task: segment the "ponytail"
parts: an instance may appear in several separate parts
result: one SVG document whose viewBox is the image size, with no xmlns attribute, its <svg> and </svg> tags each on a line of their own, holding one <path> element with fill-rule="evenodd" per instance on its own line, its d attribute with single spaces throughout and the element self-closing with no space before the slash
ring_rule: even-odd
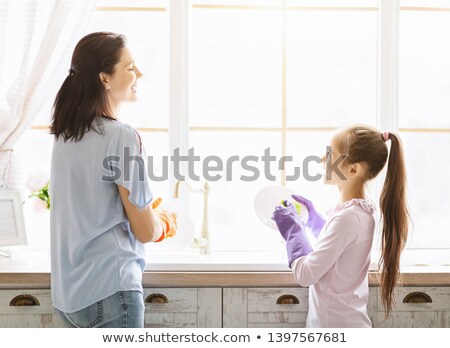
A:
<svg viewBox="0 0 450 348">
<path fill-rule="evenodd" d="M 71 139 L 78 141 L 83 137 L 85 132 L 89 130 L 95 117 L 104 114 L 107 109 L 107 98 L 102 85 L 98 77 L 94 76 L 85 77 L 76 72 L 71 72 L 66 78 L 60 88 L 56 96 L 53 106 L 52 122 L 50 132 L 58 139 L 61 135 L 65 141 Z"/>
<path fill-rule="evenodd" d="M 57 139 L 62 136 L 65 142 L 70 139 L 77 141 L 81 140 L 85 133 L 91 129 L 93 120 L 98 116 L 112 118 L 108 97 L 99 75 L 102 72 L 111 75 L 115 72 L 115 66 L 120 60 L 122 50 L 126 44 L 126 38 L 122 35 L 109 32 L 94 32 L 83 37 L 77 44 L 73 53 L 69 72 L 58 92 L 53 105 L 50 133 Z"/>
<path fill-rule="evenodd" d="M 386 176 L 380 199 L 380 203 L 382 222 L 382 244 L 381 257 L 379 262 L 379 266 L 381 270 L 381 297 L 385 310 L 387 319 L 395 303 L 393 291 L 399 277 L 400 259 L 401 253 L 404 248 L 407 239 L 409 218 L 409 214 L 406 202 L 406 172 L 402 146 L 400 138 L 396 134 L 390 133 L 385 133 L 385 140 L 390 139 L 391 145 Z"/>
</svg>

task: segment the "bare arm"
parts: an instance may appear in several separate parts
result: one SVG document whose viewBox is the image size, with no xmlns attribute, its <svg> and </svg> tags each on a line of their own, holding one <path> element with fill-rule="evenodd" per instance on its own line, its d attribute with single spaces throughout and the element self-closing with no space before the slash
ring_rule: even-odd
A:
<svg viewBox="0 0 450 348">
<path fill-rule="evenodd" d="M 155 214 L 150 204 L 143 209 L 139 210 L 136 206 L 129 201 L 128 197 L 130 193 L 125 187 L 118 185 L 120 197 L 130 224 L 132 232 L 138 241 L 145 243 L 157 240 L 161 235 L 163 231 L 161 223 L 159 219 Z"/>
</svg>

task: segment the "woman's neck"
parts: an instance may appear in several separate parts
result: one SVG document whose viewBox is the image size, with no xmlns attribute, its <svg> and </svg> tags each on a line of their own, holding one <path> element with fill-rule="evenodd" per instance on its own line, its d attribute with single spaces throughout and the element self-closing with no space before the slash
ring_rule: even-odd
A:
<svg viewBox="0 0 450 348">
<path fill-rule="evenodd" d="M 109 96 L 108 95 L 108 100 L 109 116 L 115 119 L 119 118 L 118 117 L 118 115 L 121 105 L 121 103 L 120 102 L 116 102 Z"/>
</svg>

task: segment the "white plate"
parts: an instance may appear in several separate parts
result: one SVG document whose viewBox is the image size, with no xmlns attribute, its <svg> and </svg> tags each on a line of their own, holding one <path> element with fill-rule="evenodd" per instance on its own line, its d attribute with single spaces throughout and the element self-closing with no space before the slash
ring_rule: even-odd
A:
<svg viewBox="0 0 450 348">
<path fill-rule="evenodd" d="M 282 200 L 288 200 L 292 202 L 295 200 L 290 196 L 296 192 L 284 186 L 271 186 L 263 189 L 258 192 L 255 197 L 254 202 L 254 207 L 256 214 L 261 221 L 262 222 L 269 227 L 275 230 L 278 230 L 276 224 L 271 218 L 276 206 L 279 205 Z M 301 205 L 300 215 L 303 220 L 307 222 L 308 215 L 307 208 L 303 205 Z"/>
</svg>

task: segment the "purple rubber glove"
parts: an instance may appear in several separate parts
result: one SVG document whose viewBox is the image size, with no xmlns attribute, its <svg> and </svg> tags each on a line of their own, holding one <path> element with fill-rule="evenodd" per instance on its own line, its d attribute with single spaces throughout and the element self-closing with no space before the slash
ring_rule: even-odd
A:
<svg viewBox="0 0 450 348">
<path fill-rule="evenodd" d="M 305 223 L 300 218 L 292 202 L 286 201 L 286 207 L 282 206 L 276 206 L 275 210 L 271 218 L 275 221 L 280 233 L 286 241 L 286 247 L 290 268 L 293 261 L 298 258 L 309 254 L 312 250 L 312 248 L 307 237 Z"/>
<path fill-rule="evenodd" d="M 291 195 L 292 198 L 306 207 L 308 211 L 308 220 L 305 226 L 309 227 L 313 235 L 317 238 L 319 235 L 326 221 L 316 210 L 312 202 L 309 200 L 299 195 Z"/>
</svg>

